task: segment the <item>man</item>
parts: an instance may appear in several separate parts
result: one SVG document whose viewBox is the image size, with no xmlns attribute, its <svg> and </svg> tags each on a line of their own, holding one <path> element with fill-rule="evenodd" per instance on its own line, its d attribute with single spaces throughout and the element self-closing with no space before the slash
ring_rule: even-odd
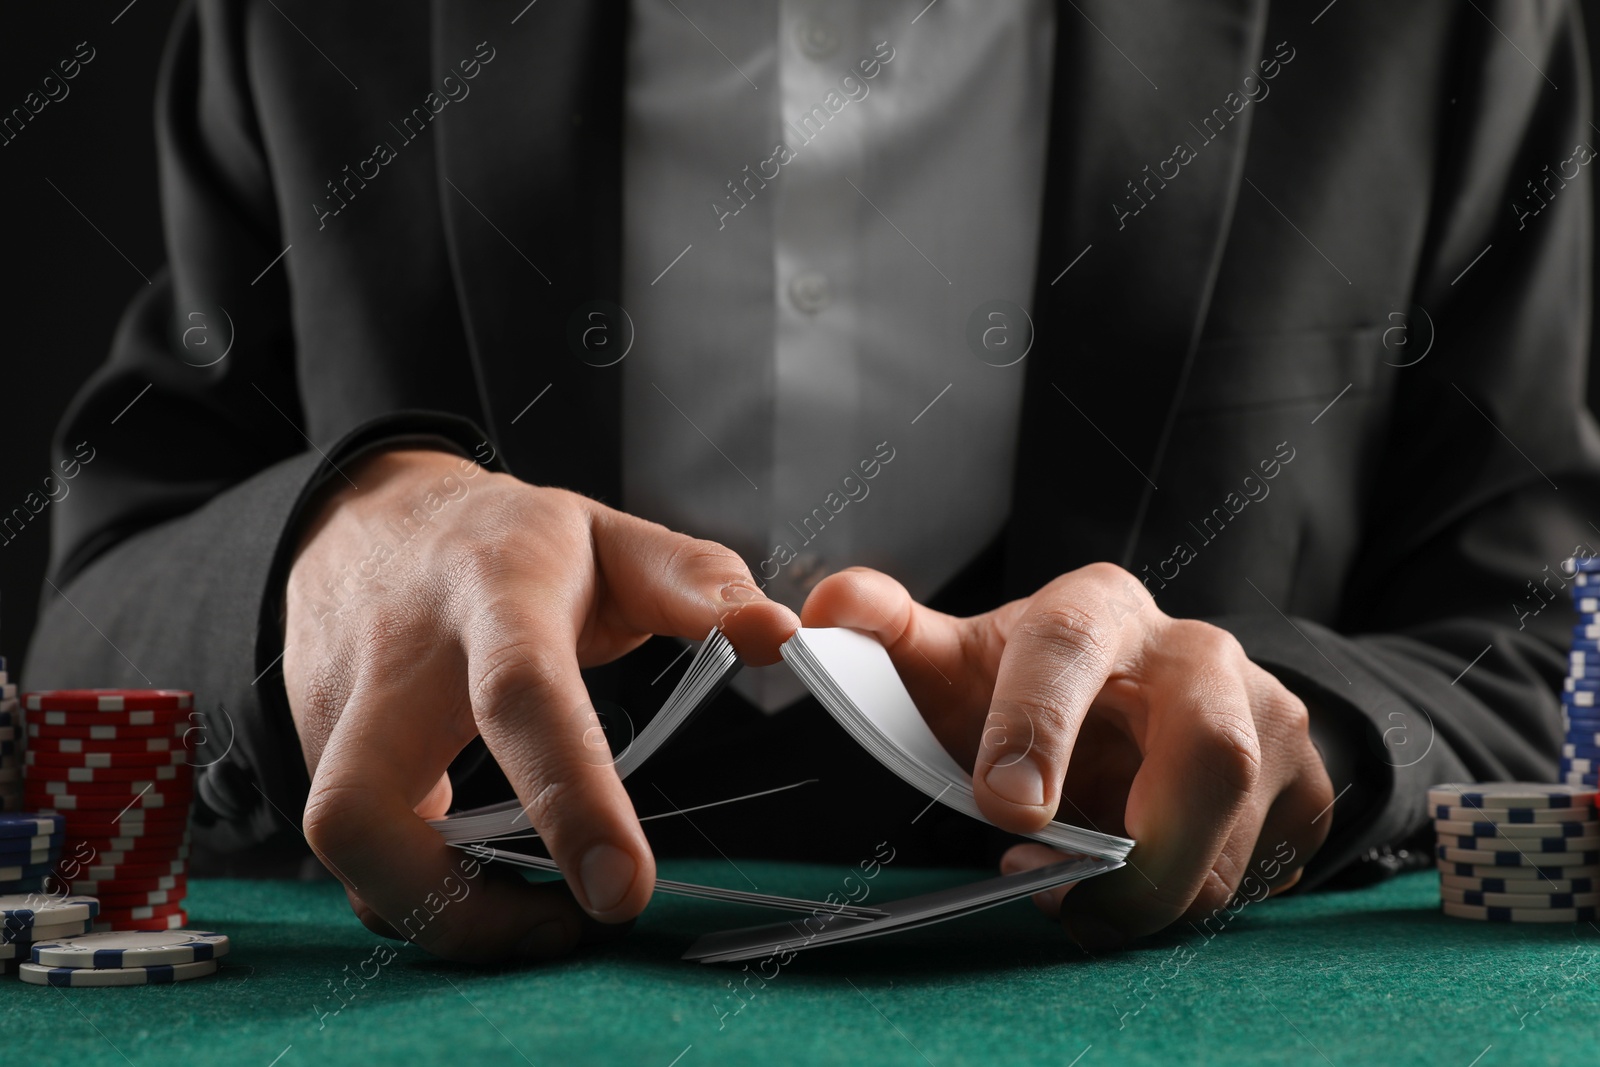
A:
<svg viewBox="0 0 1600 1067">
<path fill-rule="evenodd" d="M 1587 73 L 1570 4 L 1342 4 L 1320 13 L 1245 0 L 1174 4 L 699 5 L 613 0 L 580 5 L 403 4 L 372 14 L 332 5 L 199 3 L 176 27 L 158 110 L 171 271 L 133 305 L 109 362 L 66 416 L 62 446 L 92 439 L 100 455 L 55 512 L 56 585 L 27 668 L 29 686 L 171 680 L 227 714 L 239 736 L 201 780 L 199 830 L 208 849 L 265 849 L 299 825 L 370 928 L 387 932 L 454 868 L 425 822 L 490 769 L 471 758 L 480 736 L 564 871 L 571 892 L 489 880 L 417 937 L 429 950 L 461 959 L 552 956 L 646 906 L 655 865 L 628 794 L 585 744 L 593 693 L 644 693 L 672 656 L 645 640 L 726 630 L 747 664 L 769 664 L 796 623 L 855 626 L 880 638 L 942 742 L 973 768 L 979 805 L 1000 829 L 1026 833 L 1056 815 L 1139 839 L 1131 867 L 1041 902 L 1082 945 L 1100 948 L 1212 910 L 1270 862 L 1273 888 L 1320 880 L 1419 828 L 1430 781 L 1552 774 L 1561 655 L 1560 562 L 1590 542 L 1600 445 L 1582 402 L 1589 268 Z M 741 747 L 662 753 L 723 785 L 761 753 L 813 747 L 837 806 L 856 781 L 781 675 L 753 673 L 727 714 Z M 1051 860 L 1048 849 L 1021 844 L 1001 861 L 1011 871 Z M 849 796 L 868 826 L 886 811 Z"/>
</svg>

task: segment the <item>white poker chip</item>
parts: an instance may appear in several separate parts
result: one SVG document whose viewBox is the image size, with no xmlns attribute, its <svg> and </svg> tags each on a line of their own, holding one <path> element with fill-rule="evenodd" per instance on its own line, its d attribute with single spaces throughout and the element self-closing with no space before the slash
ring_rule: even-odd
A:
<svg viewBox="0 0 1600 1067">
<path fill-rule="evenodd" d="M 50 942 L 35 941 L 31 953 L 32 961 L 45 966 L 104 969 L 198 962 L 222 957 L 230 951 L 229 938 L 223 934 L 182 929 L 165 931 L 122 931 L 89 934 Z"/>
<path fill-rule="evenodd" d="M 172 965 L 154 965 L 123 968 L 54 968 L 32 963 L 22 963 L 18 968 L 18 976 L 29 984 L 69 987 L 106 987 L 169 983 L 207 976 L 216 972 L 220 964 L 214 960 Z"/>
<path fill-rule="evenodd" d="M 1441 886 L 1441 901 L 1476 906 L 1522 908 L 1542 908 L 1593 907 L 1600 906 L 1600 892 L 1580 894 L 1564 893 L 1503 893 L 1478 891 Z"/>
<path fill-rule="evenodd" d="M 14 932 L 0 928 L 0 941 L 7 943 L 31 943 L 41 941 L 54 941 L 86 933 L 90 929 L 92 920 L 85 920 L 50 925 L 36 924 L 26 930 Z"/>
<path fill-rule="evenodd" d="M 1556 839 L 1600 836 L 1600 823 L 1576 822 L 1513 823 L 1495 823 L 1481 820 L 1469 821 L 1436 820 L 1433 827 L 1439 836 L 1469 836 L 1479 838 L 1496 838 L 1522 840 Z"/>
<path fill-rule="evenodd" d="M 1452 806 L 1468 808 L 1525 809 L 1592 808 L 1598 794 L 1596 788 L 1561 784 L 1504 782 L 1438 784 L 1428 790 L 1428 804 L 1435 806 Z"/>
<path fill-rule="evenodd" d="M 1516 923 L 1545 923 L 1591 921 L 1600 916 L 1600 909 L 1592 907 L 1544 908 L 1508 908 L 1459 904 L 1446 901 L 1441 904 L 1443 914 L 1459 918 Z"/>
</svg>

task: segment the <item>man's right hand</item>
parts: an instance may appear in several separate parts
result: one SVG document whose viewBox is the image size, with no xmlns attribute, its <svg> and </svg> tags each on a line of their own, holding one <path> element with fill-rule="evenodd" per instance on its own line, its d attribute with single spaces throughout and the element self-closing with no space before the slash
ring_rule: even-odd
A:
<svg viewBox="0 0 1600 1067">
<path fill-rule="evenodd" d="M 283 676 L 312 783 L 303 821 L 308 842 L 345 887 L 357 916 L 375 933 L 407 936 L 437 955 L 467 961 L 549 957 L 577 945 L 589 917 L 604 923 L 627 922 L 644 909 L 654 887 L 654 861 L 630 801 L 614 770 L 579 670 L 615 659 L 657 633 L 698 640 L 719 624 L 747 664 L 770 664 L 799 621 L 788 609 L 763 597 L 738 555 L 562 490 L 536 487 L 441 451 L 397 450 L 369 456 L 346 472 L 351 483 L 320 503 L 302 540 L 288 580 Z M 570 886 L 533 886 L 518 878 L 461 877 L 466 854 L 448 846 L 424 820 L 444 815 L 452 801 L 448 764 L 476 735 L 482 735 Z"/>
</svg>

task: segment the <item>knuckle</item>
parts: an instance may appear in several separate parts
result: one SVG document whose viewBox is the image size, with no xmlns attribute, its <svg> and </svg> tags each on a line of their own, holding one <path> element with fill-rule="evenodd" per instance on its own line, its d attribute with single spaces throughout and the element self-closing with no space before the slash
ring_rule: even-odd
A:
<svg viewBox="0 0 1600 1067">
<path fill-rule="evenodd" d="M 1203 621 L 1191 619 L 1174 620 L 1173 626 L 1179 642 L 1194 653 L 1213 663 L 1226 663 L 1246 660 L 1242 645 L 1231 632 Z"/>
<path fill-rule="evenodd" d="M 505 644 L 475 660 L 470 685 L 475 716 L 483 723 L 492 724 L 516 709 L 544 703 L 549 679 L 555 676 L 552 665 L 540 663 L 536 652 L 532 657 L 517 644 Z"/>
<path fill-rule="evenodd" d="M 737 578 L 748 578 L 748 572 L 738 554 L 717 542 L 692 538 L 680 538 L 668 557 L 668 570 L 682 574 L 692 580 L 701 579 L 713 581 L 724 581 Z"/>
<path fill-rule="evenodd" d="M 1206 718 L 1198 735 L 1194 755 L 1196 765 L 1216 780 L 1227 793 L 1236 796 L 1249 795 L 1256 787 L 1262 772 L 1262 756 L 1258 737 L 1249 723 L 1231 715 L 1219 715 Z"/>
<path fill-rule="evenodd" d="M 339 787 L 322 785 L 314 788 L 307 801 L 302 820 L 302 830 L 311 848 L 320 855 L 345 855 L 367 838 L 366 831 L 360 819 L 352 816 L 352 812 L 364 810 L 352 802 L 347 790 Z"/>
<path fill-rule="evenodd" d="M 1057 646 L 1071 662 L 1081 658 L 1091 666 L 1105 665 L 1110 659 L 1110 650 L 1096 619 L 1092 614 L 1071 603 L 1054 603 L 1037 608 L 1026 617 L 1018 629 L 1024 636 Z"/>
</svg>

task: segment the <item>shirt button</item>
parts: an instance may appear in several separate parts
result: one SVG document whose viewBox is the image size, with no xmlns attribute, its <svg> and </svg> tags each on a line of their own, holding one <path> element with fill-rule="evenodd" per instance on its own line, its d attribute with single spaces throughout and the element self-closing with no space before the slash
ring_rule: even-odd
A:
<svg viewBox="0 0 1600 1067">
<path fill-rule="evenodd" d="M 795 29 L 799 45 L 803 53 L 813 59 L 824 59 L 837 51 L 841 43 L 841 35 L 837 28 L 830 23 L 814 18 L 800 20 Z"/>
<path fill-rule="evenodd" d="M 831 290 L 827 277 L 819 272 L 804 272 L 795 276 L 791 281 L 789 288 L 790 299 L 800 311 L 809 314 L 814 314 L 826 308 L 831 302 Z"/>
</svg>

